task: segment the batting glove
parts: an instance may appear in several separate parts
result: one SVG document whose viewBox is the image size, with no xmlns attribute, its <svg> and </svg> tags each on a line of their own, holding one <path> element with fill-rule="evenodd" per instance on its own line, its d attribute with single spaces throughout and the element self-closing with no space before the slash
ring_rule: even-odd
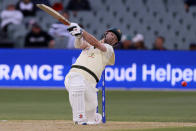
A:
<svg viewBox="0 0 196 131">
<path fill-rule="evenodd" d="M 83 32 L 81 27 L 76 23 L 71 23 L 69 27 L 67 29 L 71 35 L 77 37 L 77 38 L 81 38 L 82 32 Z"/>
</svg>

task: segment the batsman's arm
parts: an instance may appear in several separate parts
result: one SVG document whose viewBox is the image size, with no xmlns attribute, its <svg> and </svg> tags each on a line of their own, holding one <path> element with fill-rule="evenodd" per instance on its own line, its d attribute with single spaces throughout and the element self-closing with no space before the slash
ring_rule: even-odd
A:
<svg viewBox="0 0 196 131">
<path fill-rule="evenodd" d="M 93 36 L 84 30 L 83 31 L 82 36 L 84 39 L 85 40 L 90 44 L 95 47 L 99 49 L 104 52 L 108 51 L 107 50 L 107 48 L 103 45 L 105 44 L 102 44 Z"/>
<path fill-rule="evenodd" d="M 76 36 L 74 44 L 75 48 L 84 49 L 88 47 L 89 46 L 87 42 L 82 39 L 84 38 L 80 37 L 79 38 L 77 37 Z"/>
<path fill-rule="evenodd" d="M 104 44 L 102 44 L 93 36 L 84 30 L 82 29 L 81 28 L 77 23 L 71 23 L 67 30 L 71 33 L 70 34 L 76 37 L 75 46 L 77 48 L 79 47 L 80 49 L 84 49 L 89 46 L 89 44 L 99 49 L 104 52 L 108 51 L 107 50 L 107 49 Z"/>
</svg>

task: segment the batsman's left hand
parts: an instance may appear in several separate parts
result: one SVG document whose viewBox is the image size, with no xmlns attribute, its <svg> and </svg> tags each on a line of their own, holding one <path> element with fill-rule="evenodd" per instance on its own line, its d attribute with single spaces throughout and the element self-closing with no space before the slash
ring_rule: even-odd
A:
<svg viewBox="0 0 196 131">
<path fill-rule="evenodd" d="M 76 23 L 71 23 L 67 30 L 68 30 L 70 34 L 78 38 L 80 38 L 82 34 L 82 28 Z"/>
</svg>

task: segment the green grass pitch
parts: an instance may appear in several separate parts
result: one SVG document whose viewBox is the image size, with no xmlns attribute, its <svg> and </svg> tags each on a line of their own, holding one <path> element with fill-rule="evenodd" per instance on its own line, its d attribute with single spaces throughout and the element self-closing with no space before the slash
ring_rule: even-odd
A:
<svg viewBox="0 0 196 131">
<path fill-rule="evenodd" d="M 106 91 L 106 113 L 108 121 L 130 121 L 153 122 L 196 122 L 196 92 L 167 91 Z M 0 120 L 72 120 L 72 114 L 68 99 L 68 93 L 64 90 L 41 90 L 5 89 L 0 89 Z M 146 129 L 143 131 L 195 131 L 196 129 L 195 127 L 189 128 L 179 128 L 157 129 Z M 99 104 L 101 104 L 101 93 L 99 96 Z M 101 105 L 99 108 L 101 109 Z"/>
<path fill-rule="evenodd" d="M 106 91 L 106 110 L 107 120 L 114 121 L 161 121 L 170 122 L 168 121 L 177 122 L 196 122 L 196 92 L 192 92 L 156 91 Z M 64 120 L 71 120 L 71 108 L 69 104 L 68 97 L 68 93 L 64 90 L 12 90 L 0 89 L 0 119 L 3 120 L 54 120 Z M 98 104 L 101 104 L 101 96 Z"/>
</svg>

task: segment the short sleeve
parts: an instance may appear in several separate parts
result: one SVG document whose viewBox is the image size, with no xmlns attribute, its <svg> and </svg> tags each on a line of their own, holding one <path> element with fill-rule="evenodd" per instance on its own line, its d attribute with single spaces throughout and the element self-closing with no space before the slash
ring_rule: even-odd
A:
<svg viewBox="0 0 196 131">
<path fill-rule="evenodd" d="M 114 65 L 115 61 L 115 57 L 114 50 L 112 46 L 108 44 L 104 44 L 107 49 L 107 50 L 108 51 L 104 52 L 104 56 L 105 60 L 104 61 L 106 65 Z"/>
</svg>

